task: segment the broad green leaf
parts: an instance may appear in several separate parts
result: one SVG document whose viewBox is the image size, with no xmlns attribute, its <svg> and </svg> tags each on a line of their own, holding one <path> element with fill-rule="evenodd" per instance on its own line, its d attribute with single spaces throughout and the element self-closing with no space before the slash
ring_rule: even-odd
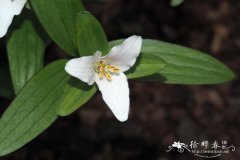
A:
<svg viewBox="0 0 240 160">
<path fill-rule="evenodd" d="M 21 147 L 27 143 L 41 133 L 55 121 L 57 117 L 57 108 L 62 100 L 63 92 L 63 87 L 69 78 L 69 76 L 65 73 L 64 68 L 66 62 L 65 60 L 61 60 L 52 63 L 33 76 L 33 77 L 25 86 L 21 91 L 17 97 L 7 109 L 3 115 L 0 120 L 0 156 L 2 156 L 12 152 Z"/>
<path fill-rule="evenodd" d="M 15 20 L 12 28 L 10 34 L 8 34 L 7 45 L 7 49 L 8 57 L 10 68 L 12 80 L 16 95 L 20 90 L 31 77 L 38 71 L 43 67 L 43 60 L 45 49 L 45 44 L 42 37 L 39 34 L 36 26 L 33 22 L 32 12 L 25 10 L 21 16 L 18 16 Z"/>
<path fill-rule="evenodd" d="M 172 7 L 176 7 L 180 5 L 185 1 L 183 0 L 171 0 L 171 3 L 170 3 Z"/>
<path fill-rule="evenodd" d="M 76 33 L 75 20 L 78 13 L 79 12 L 84 10 L 84 7 L 81 1 L 82 0 L 30 0 L 31 5 L 38 18 L 45 29 L 49 35 L 56 44 L 69 54 L 73 56 L 77 56 L 77 44 L 76 40 L 77 38 Z"/>
<path fill-rule="evenodd" d="M 83 105 L 95 94 L 97 90 L 95 86 L 94 85 L 90 86 L 83 82 L 82 82 L 78 79 L 71 77 L 66 85 L 65 84 L 64 95 L 63 100 L 58 110 L 59 115 L 62 116 L 66 116 L 72 113 L 82 106 Z"/>
<path fill-rule="evenodd" d="M 86 12 L 80 12 L 77 17 L 76 19 L 77 39 L 79 53 L 81 56 L 85 56 L 92 55 L 97 51 L 101 51 L 104 54 L 106 54 L 108 50 L 108 41 L 105 33 L 102 26 L 99 22 L 93 15 L 88 12 L 84 11 Z"/>
<path fill-rule="evenodd" d="M 140 55 L 137 59 L 137 60 L 134 66 L 127 71 L 126 74 L 129 79 L 138 78 L 152 75 L 159 72 L 162 68 L 164 68 L 166 64 L 159 56 L 151 55 Z"/>
<path fill-rule="evenodd" d="M 151 81 L 176 84 L 213 84 L 226 82 L 232 80 L 234 76 L 233 72 L 226 66 L 222 63 L 209 55 L 196 50 L 185 47 L 178 45 L 173 44 L 155 40 L 148 40 L 143 40 L 143 44 L 141 52 L 142 55 L 153 55 L 158 56 L 166 62 L 166 66 L 156 74 L 152 76 L 144 78 L 144 80 Z M 113 46 L 122 42 L 122 39 L 117 41 L 110 42 L 110 46 Z"/>
</svg>

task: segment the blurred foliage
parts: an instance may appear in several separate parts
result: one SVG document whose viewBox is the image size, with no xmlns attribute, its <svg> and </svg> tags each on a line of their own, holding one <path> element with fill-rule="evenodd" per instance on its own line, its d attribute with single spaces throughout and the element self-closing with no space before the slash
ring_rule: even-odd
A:
<svg viewBox="0 0 240 160">
<path fill-rule="evenodd" d="M 170 4 L 171 4 L 172 7 L 176 7 L 180 5 L 185 1 L 183 0 L 171 0 Z"/>
</svg>

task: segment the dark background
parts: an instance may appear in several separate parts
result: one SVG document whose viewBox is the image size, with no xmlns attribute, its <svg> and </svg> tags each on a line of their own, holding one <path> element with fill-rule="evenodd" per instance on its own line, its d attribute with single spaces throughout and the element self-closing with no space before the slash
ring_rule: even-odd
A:
<svg viewBox="0 0 240 160">
<path fill-rule="evenodd" d="M 146 38 L 152 38 L 185 45 L 211 54 L 232 68 L 237 75 L 235 80 L 225 84 L 208 86 L 188 86 L 145 83 L 130 80 L 131 102 L 131 111 L 128 122 L 122 123 L 118 122 L 103 101 L 99 92 L 85 105 L 71 116 L 59 119 L 45 132 L 21 149 L 0 160 L 168 160 L 201 159 L 188 152 L 180 153 L 175 150 L 169 153 L 166 152 L 167 147 L 175 141 L 179 141 L 188 144 L 193 140 L 202 141 L 202 140 L 217 141 L 225 140 L 236 147 L 236 151 L 214 159 L 229 160 L 240 160 L 240 96 L 240 10 L 240 1 L 236 0 L 187 0 L 180 6 L 176 8 L 171 7 L 168 0 L 85 0 L 87 9 L 99 18 L 105 29 L 110 40 L 125 38 L 134 34 L 140 35 Z M 63 52 L 52 43 L 46 51 L 53 53 L 46 56 L 47 61 L 64 56 Z M 3 106 L 0 110 L 1 114 L 10 102 L 4 99 L 0 99 Z"/>
</svg>

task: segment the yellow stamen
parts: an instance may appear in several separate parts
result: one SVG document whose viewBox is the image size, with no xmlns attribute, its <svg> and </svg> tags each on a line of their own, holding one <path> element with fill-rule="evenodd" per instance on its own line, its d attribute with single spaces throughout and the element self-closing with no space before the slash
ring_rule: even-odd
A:
<svg viewBox="0 0 240 160">
<path fill-rule="evenodd" d="M 107 69 L 112 72 L 117 73 L 120 71 L 117 67 L 110 65 L 109 66 L 108 64 Z"/>
<path fill-rule="evenodd" d="M 103 72 L 99 72 L 98 75 L 100 78 L 101 79 L 102 79 L 104 75 Z"/>
<path fill-rule="evenodd" d="M 113 79 L 112 78 L 111 74 L 107 72 L 104 72 L 105 77 L 109 80 Z"/>
<path fill-rule="evenodd" d="M 107 77 L 105 78 L 110 81 L 111 79 L 112 81 L 112 75 L 110 74 L 115 73 L 119 73 L 120 71 L 120 69 L 112 65 L 108 64 L 104 61 L 98 61 L 95 66 L 95 72 L 98 73 L 99 78 L 102 79 L 103 77 Z"/>
</svg>

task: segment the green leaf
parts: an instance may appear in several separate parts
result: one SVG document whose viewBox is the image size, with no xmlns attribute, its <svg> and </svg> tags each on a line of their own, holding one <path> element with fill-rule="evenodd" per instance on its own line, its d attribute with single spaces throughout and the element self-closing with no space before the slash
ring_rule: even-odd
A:
<svg viewBox="0 0 240 160">
<path fill-rule="evenodd" d="M 137 59 L 136 64 L 126 72 L 127 77 L 130 79 L 143 77 L 152 75 L 159 72 L 162 68 L 164 68 L 166 64 L 159 56 L 149 55 L 140 55 Z"/>
<path fill-rule="evenodd" d="M 93 15 L 88 12 L 80 12 L 77 17 L 76 21 L 77 35 L 77 40 L 79 53 L 81 56 L 85 56 L 92 55 L 97 51 L 101 51 L 104 54 L 106 54 L 108 50 L 108 41 L 105 33 L 102 26 L 99 22 Z"/>
<path fill-rule="evenodd" d="M 148 40 L 143 40 L 143 44 L 141 52 L 142 55 L 153 55 L 158 56 L 166 62 L 166 66 L 161 70 L 160 70 L 158 74 L 144 78 L 144 80 L 151 81 L 167 83 L 176 84 L 214 84 L 226 82 L 232 80 L 234 77 L 234 73 L 225 65 L 219 61 L 209 55 L 196 50 L 185 47 L 178 45 L 173 44 L 155 40 Z M 120 43 L 124 40 L 120 40 L 116 41 L 110 42 L 110 47 Z"/>
<path fill-rule="evenodd" d="M 50 64 L 35 75 L 33 77 L 24 87 L 16 98 L 8 108 L 3 115 L 0 120 L 0 156 L 2 156 L 12 152 L 21 147 L 27 143 L 41 133 L 55 121 L 57 117 L 57 108 L 62 100 L 63 92 L 63 87 L 67 81 L 69 77 L 65 72 L 64 67 L 66 62 L 65 60 L 61 60 Z"/>
<path fill-rule="evenodd" d="M 30 0 L 31 5 L 34 11 L 45 29 L 49 35 L 53 40 L 56 44 L 69 54 L 73 56 L 77 56 L 77 44 L 76 40 L 77 38 L 76 33 L 75 20 L 78 13 L 79 12 L 84 10 L 84 6 L 82 4 L 81 0 Z"/>
<path fill-rule="evenodd" d="M 61 116 L 65 116 L 69 115 L 75 111 L 83 105 L 95 94 L 97 90 L 95 86 L 94 85 L 90 86 L 83 82 L 82 82 L 78 79 L 71 77 L 66 85 L 65 84 L 64 95 L 63 100 L 58 110 L 59 115 Z"/>
<path fill-rule="evenodd" d="M 180 5 L 185 1 L 183 0 L 171 0 L 171 3 L 170 3 L 172 7 L 176 7 Z"/>
<path fill-rule="evenodd" d="M 10 68 L 12 80 L 15 92 L 17 94 L 20 90 L 31 77 L 38 71 L 43 67 L 43 61 L 45 49 L 45 44 L 42 37 L 39 34 L 35 26 L 36 26 L 33 22 L 32 12 L 25 10 L 14 22 L 13 27 L 11 30 L 10 34 L 8 34 L 7 45 L 7 49 L 8 57 Z"/>
</svg>

